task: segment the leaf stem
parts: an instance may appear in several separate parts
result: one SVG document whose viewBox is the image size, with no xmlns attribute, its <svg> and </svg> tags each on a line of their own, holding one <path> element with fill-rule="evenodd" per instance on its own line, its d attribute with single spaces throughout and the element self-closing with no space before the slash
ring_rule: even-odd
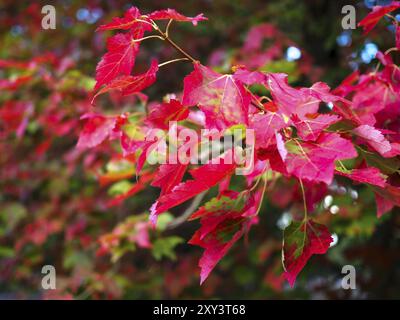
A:
<svg viewBox="0 0 400 320">
<path fill-rule="evenodd" d="M 399 48 L 395 47 L 391 47 L 393 48 L 388 48 L 390 49 L 386 50 L 384 54 L 386 55 L 390 53 L 395 51 L 399 51 Z"/>
<path fill-rule="evenodd" d="M 262 102 L 264 100 L 268 100 L 266 101 L 272 102 L 272 99 L 267 96 L 264 96 L 260 97 L 259 101 Z"/>
<path fill-rule="evenodd" d="M 264 183 L 263 188 L 259 205 L 255 215 L 258 215 L 261 209 L 264 198 L 264 196 L 266 192 L 268 182 L 267 173 L 266 171 L 262 176 L 264 179 Z"/>
<path fill-rule="evenodd" d="M 340 165 L 342 168 L 343 169 L 346 171 L 349 171 L 344 165 L 342 161 L 341 160 L 337 160 Z"/>
<path fill-rule="evenodd" d="M 265 110 L 263 105 L 259 100 L 251 91 L 248 87 L 245 87 L 245 90 L 249 93 L 250 93 L 252 100 L 254 106 L 261 111 L 266 112 L 266 110 Z"/>
<path fill-rule="evenodd" d="M 206 191 L 199 194 L 195 197 L 190 205 L 184 212 L 184 213 L 169 223 L 167 229 L 173 229 L 177 227 L 186 221 L 193 213 L 198 208 L 200 204 L 207 192 L 208 191 Z"/>
<path fill-rule="evenodd" d="M 388 13 L 389 14 L 385 14 L 385 16 L 389 18 L 397 25 L 398 25 L 398 20 L 392 15 Z"/>
<path fill-rule="evenodd" d="M 162 36 L 154 35 L 149 35 L 151 36 L 147 36 L 139 39 L 130 40 L 133 42 L 139 42 L 147 39 L 156 38 L 160 39 L 164 41 L 164 38 L 160 37 Z"/>
<path fill-rule="evenodd" d="M 198 60 L 195 59 L 189 54 L 185 51 L 171 39 L 167 33 L 168 30 L 164 33 L 155 23 L 154 29 L 160 34 L 162 38 L 185 57 L 194 63 L 198 61 Z M 168 29 L 168 25 L 167 28 Z M 170 26 L 170 23 L 169 24 Z"/>
<path fill-rule="evenodd" d="M 308 217 L 307 205 L 306 200 L 304 185 L 303 184 L 302 179 L 299 178 L 300 185 L 302 193 L 304 208 L 304 221 L 306 221 Z"/>
<path fill-rule="evenodd" d="M 140 22 L 148 24 L 154 28 L 155 29 L 156 29 L 156 25 L 154 21 L 152 19 L 150 23 L 149 21 L 142 19 L 135 19 L 134 21 Z M 144 17 L 146 17 L 145 15 Z"/>
<path fill-rule="evenodd" d="M 170 64 L 171 63 L 172 63 L 180 61 L 190 60 L 189 59 L 185 57 L 186 58 L 180 58 L 167 61 L 162 63 L 157 66 L 160 67 Z"/>
<path fill-rule="evenodd" d="M 170 19 L 168 23 L 166 29 L 165 34 L 168 38 L 169 34 L 169 30 L 171 25 L 173 21 L 173 19 Z"/>
</svg>

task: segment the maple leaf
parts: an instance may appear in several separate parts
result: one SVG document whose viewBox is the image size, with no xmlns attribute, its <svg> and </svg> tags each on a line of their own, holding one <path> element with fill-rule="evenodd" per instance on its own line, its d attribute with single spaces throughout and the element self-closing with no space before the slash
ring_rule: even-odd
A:
<svg viewBox="0 0 400 320">
<path fill-rule="evenodd" d="M 204 17 L 202 13 L 194 17 L 187 17 L 177 12 L 176 10 L 167 8 L 169 9 L 167 9 L 155 11 L 149 14 L 147 18 L 154 20 L 172 20 L 184 22 L 191 22 L 195 27 L 200 21 L 209 20 L 205 17 Z"/>
<path fill-rule="evenodd" d="M 267 83 L 275 102 L 279 107 L 279 108 L 288 118 L 295 112 L 297 107 L 300 103 L 302 98 L 299 94 L 298 90 L 293 88 L 288 85 L 287 75 L 282 73 L 272 73 L 268 74 L 268 78 Z M 316 106 L 319 102 L 315 98 L 310 101 L 306 101 L 309 106 L 306 113 L 313 113 L 317 111 Z"/>
<path fill-rule="evenodd" d="M 233 173 L 236 166 L 235 164 L 227 164 L 223 163 L 217 164 L 213 164 L 209 163 L 190 171 L 190 173 L 194 180 L 188 180 L 177 185 L 170 192 L 163 195 L 152 205 L 151 210 L 150 219 L 154 225 L 155 224 L 157 215 L 166 211 L 186 201 L 200 193 L 209 189 L 217 184 Z"/>
<path fill-rule="evenodd" d="M 384 101 L 384 106 L 390 110 L 392 105 L 393 107 L 399 98 L 400 82 L 400 70 L 398 66 L 394 63 L 392 57 L 387 53 L 383 53 L 378 50 L 376 57 L 381 63 L 385 67 L 380 74 L 379 72 L 377 78 L 379 82 L 382 82 L 382 86 L 384 86 L 384 93 L 385 95 L 382 100 Z M 397 111 L 399 109 L 393 108 Z M 396 37 L 399 35 L 396 33 Z"/>
<path fill-rule="evenodd" d="M 387 184 L 382 188 L 373 186 L 372 188 L 374 192 L 377 206 L 377 216 L 380 217 L 384 214 L 391 210 L 395 206 L 400 207 L 400 188 Z"/>
<path fill-rule="evenodd" d="M 183 164 L 162 164 L 158 169 L 157 173 L 151 185 L 162 188 L 160 196 L 171 192 L 174 187 L 180 183 L 186 170 L 189 165 Z"/>
<path fill-rule="evenodd" d="M 318 112 L 320 102 L 333 102 L 344 99 L 331 93 L 329 86 L 324 83 L 320 82 L 315 83 L 312 87 L 295 89 L 288 85 L 287 75 L 282 73 L 267 73 L 267 84 L 274 99 L 274 103 L 278 105 L 280 112 L 290 118 L 293 114 L 297 114 L 299 117 L 303 117 L 307 114 L 314 114 Z"/>
<path fill-rule="evenodd" d="M 107 48 L 108 52 L 101 59 L 96 68 L 96 84 L 94 89 L 96 90 L 105 84 L 109 83 L 120 75 L 129 75 L 134 67 L 135 61 L 139 50 L 140 42 L 135 40 L 142 38 L 146 28 L 142 25 L 138 25 L 127 33 L 119 33 L 107 39 Z"/>
<path fill-rule="evenodd" d="M 355 181 L 363 183 L 367 183 L 373 185 L 375 185 L 381 187 L 385 187 L 386 183 L 386 175 L 382 174 L 380 170 L 374 167 L 363 168 L 359 169 L 345 170 L 343 168 L 339 167 L 340 168 L 336 168 L 336 173 L 343 176 L 347 177 Z"/>
<path fill-rule="evenodd" d="M 159 128 L 168 129 L 170 121 L 179 121 L 183 120 L 187 118 L 189 114 L 189 109 L 181 104 L 179 100 L 171 99 L 169 102 L 158 105 L 153 108 L 152 109 L 148 117 L 147 116 L 147 121 L 152 124 Z"/>
<path fill-rule="evenodd" d="M 373 79 L 369 76 L 361 78 L 359 84 L 352 86 L 347 86 L 347 94 L 354 90 L 355 93 L 350 104 L 347 105 L 346 110 L 341 109 L 339 110 L 342 116 L 350 120 L 357 125 L 367 124 L 371 126 L 375 125 L 376 121 L 375 115 L 386 107 L 390 100 L 391 96 L 391 87 L 382 81 L 372 81 Z"/>
<path fill-rule="evenodd" d="M 277 132 L 275 135 L 276 135 L 276 142 L 278 151 L 282 159 L 282 161 L 285 161 L 288 153 L 287 149 L 286 149 L 282 135 Z"/>
<path fill-rule="evenodd" d="M 117 121 L 117 117 L 106 117 L 102 115 L 98 114 L 85 114 L 80 118 L 87 120 L 80 134 L 79 139 L 76 147 L 81 149 L 88 148 L 92 148 L 102 143 L 105 139 L 111 135 L 116 125 Z"/>
<path fill-rule="evenodd" d="M 96 97 L 107 92 L 111 90 L 116 90 L 121 91 L 122 95 L 124 96 L 132 94 L 137 93 L 152 85 L 156 81 L 156 77 L 158 70 L 158 62 L 155 60 L 153 60 L 149 69 L 145 73 L 138 75 L 134 76 L 128 75 L 119 77 L 115 79 L 98 91 L 93 97 L 92 102 L 93 103 Z"/>
<path fill-rule="evenodd" d="M 258 71 L 250 71 L 246 68 L 242 66 L 239 66 L 232 68 L 236 70 L 233 76 L 236 79 L 247 85 L 260 84 L 265 84 L 267 81 L 267 76 L 265 73 Z"/>
<path fill-rule="evenodd" d="M 246 90 L 243 84 L 231 75 L 225 74 L 223 75 L 213 71 L 209 68 L 198 63 L 194 63 L 194 71 L 184 78 L 183 105 L 190 106 L 198 105 L 205 115 L 207 128 L 211 128 L 224 129 L 236 124 L 248 124 L 248 110 L 251 98 L 250 94 Z"/>
<path fill-rule="evenodd" d="M 154 149 L 155 151 L 157 147 L 158 147 L 160 143 L 165 143 L 165 140 L 161 139 L 163 140 L 151 141 L 152 140 L 147 141 L 147 140 L 142 142 L 144 143 L 140 146 L 142 150 L 140 155 L 136 164 L 136 169 L 138 173 L 141 171 L 148 157 Z"/>
<path fill-rule="evenodd" d="M 292 119 L 297 130 L 299 137 L 303 140 L 307 141 L 312 140 L 316 140 L 322 131 L 327 128 L 331 125 L 341 120 L 340 116 L 328 114 L 321 114 L 315 113 L 313 114 L 307 114 L 300 117 L 296 115 L 292 116 Z"/>
<path fill-rule="evenodd" d="M 253 215 L 257 202 L 254 198 L 246 199 L 239 199 L 238 194 L 230 192 L 212 199 L 191 216 L 190 220 L 201 218 L 201 228 L 197 230 L 188 243 L 199 246 L 205 249 L 203 254 L 199 262 L 199 267 L 201 268 L 200 279 L 200 285 L 204 282 L 218 262 L 222 259 L 233 245 L 248 231 L 252 224 L 257 223 L 257 218 Z"/>
<path fill-rule="evenodd" d="M 400 160 L 396 158 L 386 158 L 377 153 L 370 152 L 361 148 L 358 149 L 361 151 L 363 157 L 368 165 L 369 166 L 375 167 L 379 169 L 382 173 L 389 176 L 392 175 L 397 172 L 400 168 Z"/>
<path fill-rule="evenodd" d="M 6 102 L 1 106 L 0 111 L 0 122 L 1 134 L 11 132 L 15 132 L 16 136 L 19 138 L 23 137 L 29 122 L 29 119 L 32 115 L 34 111 L 34 106 L 31 102 L 17 101 L 13 101 L 11 100 Z"/>
<path fill-rule="evenodd" d="M 20 76 L 14 79 L 0 79 L 0 90 L 15 90 L 26 83 L 28 83 L 31 81 L 32 77 L 31 75 L 27 75 L 25 76 Z"/>
<path fill-rule="evenodd" d="M 303 180 L 324 182 L 329 185 L 332 181 L 334 173 L 334 164 L 335 160 L 340 160 L 353 158 L 357 156 L 357 153 L 353 145 L 349 140 L 342 138 L 339 134 L 333 133 L 327 133 L 323 132 L 315 142 L 308 142 L 286 143 L 286 147 L 288 151 L 285 162 L 288 173 L 292 174 Z"/>
<path fill-rule="evenodd" d="M 339 95 L 343 97 L 347 96 L 348 94 L 349 93 L 354 90 L 353 88 L 353 84 L 360 78 L 360 74 L 359 70 L 356 70 L 344 79 L 337 88 L 332 91 L 333 94 Z"/>
<path fill-rule="evenodd" d="M 102 25 L 95 30 L 97 31 L 114 30 L 119 29 L 126 30 L 131 28 L 135 25 L 142 24 L 140 25 L 145 25 L 147 24 L 136 20 L 139 18 L 146 21 L 146 17 L 141 17 L 141 14 L 138 8 L 134 7 L 131 7 L 131 8 L 127 10 L 122 18 L 116 17 L 114 17 L 110 23 Z M 151 25 L 148 25 L 148 28 L 151 29 Z"/>
<path fill-rule="evenodd" d="M 0 59 L 0 68 L 12 68 L 21 69 L 25 69 L 29 67 L 29 63 L 27 62 L 21 62 L 13 60 L 10 60 Z"/>
<path fill-rule="evenodd" d="M 269 145 L 275 143 L 275 133 L 291 124 L 285 121 L 290 119 L 285 118 L 280 114 L 276 112 L 270 112 L 268 111 L 264 114 L 255 114 L 249 118 L 249 123 L 250 121 L 249 127 L 254 130 L 256 143 L 256 148 L 268 148 Z"/>
<path fill-rule="evenodd" d="M 327 251 L 333 239 L 327 228 L 323 225 L 316 223 L 312 219 L 308 219 L 301 221 L 293 221 L 284 231 L 283 254 L 283 259 L 284 275 L 292 288 L 298 275 L 312 255 L 317 254 L 325 254 Z"/>
<path fill-rule="evenodd" d="M 382 17 L 383 17 L 387 14 L 399 8 L 400 8 L 400 2 L 398 1 L 393 1 L 390 5 L 386 6 L 375 6 L 371 12 L 357 24 L 359 26 L 363 27 L 364 34 L 366 34 L 370 32 L 376 25 Z"/>
<path fill-rule="evenodd" d="M 395 205 L 393 202 L 383 197 L 377 193 L 375 193 L 375 199 L 377 210 L 377 217 L 380 218 L 383 214 L 387 213 L 393 209 Z"/>
<path fill-rule="evenodd" d="M 379 152 L 383 157 L 386 153 L 390 152 L 392 148 L 390 143 L 379 130 L 371 126 L 367 125 L 362 125 L 352 130 L 358 136 L 364 139 L 368 144 L 370 146 L 375 150 Z"/>
<path fill-rule="evenodd" d="M 400 143 L 395 142 L 392 142 L 391 144 L 390 142 L 391 148 L 392 149 L 388 152 L 384 153 L 384 157 L 386 158 L 390 158 L 395 157 L 399 155 L 400 155 Z"/>
</svg>

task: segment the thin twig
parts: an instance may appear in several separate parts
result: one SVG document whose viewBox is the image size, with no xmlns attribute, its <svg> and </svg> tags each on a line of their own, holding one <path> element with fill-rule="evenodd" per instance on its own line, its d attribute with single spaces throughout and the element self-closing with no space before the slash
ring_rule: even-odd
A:
<svg viewBox="0 0 400 320">
<path fill-rule="evenodd" d="M 184 56 L 190 60 L 194 63 L 198 61 L 195 59 L 180 47 L 165 33 L 157 26 L 154 26 L 155 30 L 161 35 L 161 37 L 173 47 Z"/>
<path fill-rule="evenodd" d="M 263 96 L 259 98 L 259 101 L 262 102 L 264 100 L 268 100 L 266 101 L 272 102 L 271 98 L 270 98 L 267 96 Z"/>
<path fill-rule="evenodd" d="M 264 183 L 261 196 L 260 202 L 255 215 L 258 215 L 261 209 L 266 191 L 268 183 L 268 178 L 266 174 L 268 173 L 266 171 L 262 176 L 264 179 Z"/>
<path fill-rule="evenodd" d="M 167 61 L 162 63 L 157 66 L 160 67 L 170 64 L 171 63 L 172 63 L 180 61 L 190 61 L 189 59 L 185 57 L 186 58 L 180 58 Z"/>
<path fill-rule="evenodd" d="M 169 35 L 169 30 L 171 25 L 173 21 L 173 19 L 170 19 L 167 25 L 165 33 L 168 38 Z"/>
<path fill-rule="evenodd" d="M 394 51 L 400 51 L 399 48 L 395 47 L 393 47 L 391 48 L 387 50 L 386 50 L 384 54 L 386 55 Z"/>
<path fill-rule="evenodd" d="M 156 25 L 154 21 L 152 19 L 151 22 L 147 21 L 148 20 L 138 19 L 133 20 L 139 22 L 140 22 L 148 24 L 154 28 L 155 30 L 157 26 Z"/>
<path fill-rule="evenodd" d="M 250 90 L 249 88 L 245 87 L 245 90 L 250 94 L 252 99 L 253 105 L 261 111 L 266 112 L 266 111 L 263 105 L 257 98 Z"/>
<path fill-rule="evenodd" d="M 149 35 L 151 36 L 142 37 L 144 38 L 136 39 L 132 40 L 132 42 L 139 42 L 147 39 L 156 38 L 160 39 L 164 41 L 164 38 L 160 36 L 156 35 Z"/>
<path fill-rule="evenodd" d="M 304 221 L 306 221 L 308 217 L 308 214 L 307 205 L 305 191 L 304 186 L 302 181 L 303 180 L 299 178 L 300 185 L 302 193 L 304 208 Z"/>
<path fill-rule="evenodd" d="M 203 193 L 198 194 L 193 200 L 189 207 L 184 211 L 184 213 L 175 219 L 170 223 L 168 225 L 167 229 L 173 229 L 177 227 L 186 221 L 193 213 L 199 206 L 200 204 L 207 192 L 203 192 Z"/>
<path fill-rule="evenodd" d="M 386 16 L 392 20 L 396 25 L 398 25 L 398 21 L 393 15 L 389 14 L 385 14 L 385 16 Z"/>
</svg>

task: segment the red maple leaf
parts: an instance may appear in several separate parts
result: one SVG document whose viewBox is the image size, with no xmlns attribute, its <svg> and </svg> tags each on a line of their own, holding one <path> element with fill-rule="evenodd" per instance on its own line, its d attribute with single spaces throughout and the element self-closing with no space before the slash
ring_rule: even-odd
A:
<svg viewBox="0 0 400 320">
<path fill-rule="evenodd" d="M 136 26 L 127 33 L 119 33 L 111 37 L 107 41 L 107 48 L 108 52 L 101 59 L 96 68 L 96 80 L 95 91 L 103 85 L 109 83 L 117 77 L 117 76 L 130 74 L 135 63 L 136 57 L 139 51 L 140 41 L 135 41 L 143 37 L 144 32 L 148 28 L 143 24 L 141 24 Z"/>
<path fill-rule="evenodd" d="M 170 192 L 163 195 L 152 205 L 150 218 L 154 225 L 155 224 L 157 215 L 166 211 L 186 201 L 200 193 L 209 189 L 217 184 L 233 173 L 236 166 L 235 164 L 227 164 L 223 163 L 219 164 L 209 164 L 206 164 L 196 169 L 189 171 L 193 178 L 193 180 L 188 180 L 179 184 L 173 188 Z"/>
<path fill-rule="evenodd" d="M 119 29 L 123 30 L 127 30 L 131 28 L 135 25 L 142 24 L 146 25 L 147 24 L 136 20 L 140 18 L 142 20 L 146 21 L 146 18 L 141 16 L 139 9 L 135 7 L 131 7 L 131 8 L 127 10 L 122 18 L 116 17 L 112 18 L 112 22 L 99 26 L 96 31 L 114 30 Z M 148 28 L 151 29 L 151 25 L 148 25 Z"/>
<path fill-rule="evenodd" d="M 267 85 L 274 99 L 274 102 L 278 107 L 281 113 L 285 114 L 289 118 L 292 114 L 296 114 L 299 116 L 303 116 L 307 114 L 313 114 L 318 112 L 320 102 L 334 102 L 338 100 L 342 100 L 342 98 L 330 93 L 330 88 L 324 83 L 320 82 L 316 83 L 310 88 L 293 88 L 288 85 L 287 75 L 282 73 L 269 73 L 268 78 Z"/>
<path fill-rule="evenodd" d="M 180 183 L 186 170 L 188 165 L 182 164 L 164 164 L 159 167 L 156 175 L 154 179 L 151 184 L 152 186 L 161 187 L 161 196 L 170 193 L 174 187 Z"/>
<path fill-rule="evenodd" d="M 194 17 L 187 17 L 177 12 L 176 10 L 172 9 L 165 9 L 163 10 L 154 11 L 148 15 L 148 18 L 154 20 L 172 20 L 184 22 L 192 22 L 193 25 L 196 26 L 198 22 L 205 20 L 209 20 L 207 18 L 202 15 L 204 14 L 200 14 Z"/>
<path fill-rule="evenodd" d="M 259 202 L 252 197 L 246 200 L 238 198 L 238 194 L 233 192 L 228 192 L 213 199 L 207 203 L 191 216 L 191 219 L 201 218 L 201 227 L 193 236 L 188 243 L 193 245 L 197 245 L 205 249 L 203 254 L 199 262 L 199 267 L 201 268 L 200 279 L 200 284 L 202 284 L 216 265 L 226 254 L 231 247 L 248 231 L 252 224 L 256 223 L 255 209 Z"/>
<path fill-rule="evenodd" d="M 348 140 L 335 133 L 322 133 L 315 142 L 292 143 L 286 146 L 288 153 L 285 162 L 288 173 L 292 174 L 300 179 L 317 182 L 316 181 L 324 182 L 329 185 L 332 181 L 334 173 L 334 164 L 335 160 L 340 160 L 353 158 L 357 156 L 357 153 L 352 143 Z"/>
<path fill-rule="evenodd" d="M 87 120 L 80 134 L 78 142 L 77 147 L 82 149 L 87 148 L 92 148 L 98 145 L 111 135 L 117 123 L 118 117 L 108 117 L 98 114 L 85 114 L 80 118 Z"/>
<path fill-rule="evenodd" d="M 400 207 L 400 188 L 398 187 L 393 186 L 389 184 L 386 184 L 384 188 L 374 187 L 373 188 L 375 195 L 376 202 L 377 206 L 377 216 L 380 217 L 384 214 L 388 212 L 395 206 L 396 206 Z"/>
<path fill-rule="evenodd" d="M 363 27 L 364 33 L 365 34 L 369 33 L 376 25 L 382 17 L 383 17 L 387 14 L 399 8 L 400 8 L 400 2 L 398 1 L 393 1 L 390 5 L 386 6 L 375 6 L 371 12 L 357 24 L 362 27 Z"/>
<path fill-rule="evenodd" d="M 370 146 L 381 154 L 381 155 L 385 156 L 386 153 L 390 152 L 392 148 L 390 143 L 379 130 L 375 128 L 368 125 L 361 125 L 353 130 L 354 133 L 358 136 L 365 140 L 368 144 Z"/>
<path fill-rule="evenodd" d="M 386 183 L 386 177 L 382 174 L 380 170 L 374 167 L 367 167 L 369 168 L 364 168 L 348 170 L 344 171 L 339 169 L 336 169 L 335 173 L 349 178 L 355 181 L 363 183 L 367 183 L 373 185 L 375 185 L 381 187 L 385 187 Z"/>
<path fill-rule="evenodd" d="M 147 122 L 154 125 L 159 128 L 168 129 L 170 121 L 179 121 L 183 120 L 187 118 L 189 114 L 188 108 L 183 106 L 178 100 L 172 99 L 169 102 L 153 107 L 148 117 L 147 118 Z"/>
<path fill-rule="evenodd" d="M 129 75 L 122 76 L 115 79 L 98 91 L 93 97 L 92 102 L 93 103 L 95 98 L 100 95 L 105 93 L 111 90 L 116 90 L 121 91 L 122 95 L 124 96 L 132 94 L 137 93 L 152 85 L 156 80 L 156 76 L 158 69 L 158 62 L 155 60 L 153 60 L 149 69 L 145 73 L 138 75 L 133 76 Z"/>
<path fill-rule="evenodd" d="M 256 114 L 250 117 L 250 121 L 249 127 L 255 131 L 256 148 L 268 148 L 270 144 L 274 144 L 275 140 L 275 133 L 280 130 L 290 125 L 292 121 L 288 122 L 285 122 L 285 119 L 282 115 L 276 112 L 270 112 L 268 111 L 264 114 Z"/>
<path fill-rule="evenodd" d="M 323 225 L 316 223 L 310 219 L 299 221 L 293 221 L 284 231 L 283 259 L 284 273 L 285 277 L 291 286 L 292 288 L 296 280 L 297 276 L 304 267 L 312 255 L 317 254 L 325 254 L 333 240 L 327 228 Z"/>
<path fill-rule="evenodd" d="M 328 114 L 321 114 L 316 113 L 312 114 L 307 114 L 300 117 L 296 115 L 292 116 L 292 119 L 296 128 L 297 128 L 297 133 L 302 140 L 309 141 L 311 140 L 314 141 L 319 137 L 320 133 L 331 125 L 339 121 L 340 121 L 341 117 L 336 115 Z"/>
<path fill-rule="evenodd" d="M 190 106 L 198 105 L 205 115 L 207 128 L 212 128 L 223 129 L 239 123 L 248 124 L 248 111 L 251 98 L 249 94 L 242 83 L 234 78 L 233 75 L 225 74 L 220 74 L 201 64 L 195 63 L 193 72 L 184 78 L 183 105 Z"/>
</svg>

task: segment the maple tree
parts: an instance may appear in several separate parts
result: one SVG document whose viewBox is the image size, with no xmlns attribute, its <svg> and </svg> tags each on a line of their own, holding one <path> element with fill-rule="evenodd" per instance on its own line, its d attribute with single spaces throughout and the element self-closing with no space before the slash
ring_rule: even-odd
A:
<svg viewBox="0 0 400 320">
<path fill-rule="evenodd" d="M 137 94 L 155 82 L 158 69 L 166 64 L 186 60 L 193 64 L 193 71 L 184 78 L 181 102 L 177 100 L 154 108 L 141 130 L 145 131 L 152 127 L 165 128 L 166 122 L 154 121 L 156 112 L 158 119 L 179 120 L 182 126 L 189 125 L 184 121 L 198 109 L 204 114 L 204 121 L 196 124 L 201 128 L 227 130 L 233 126 L 242 125 L 255 130 L 255 162 L 266 164 L 256 174 L 256 184 L 248 178 L 244 189 L 235 195 L 225 196 L 229 189 L 229 181 L 223 185 L 217 198 L 209 201 L 193 217 L 201 217 L 202 226 L 189 242 L 205 249 L 199 263 L 202 283 L 216 264 L 239 238 L 248 232 L 259 213 L 263 194 L 269 191 L 267 184 L 281 176 L 287 179 L 297 179 L 302 187 L 304 202 L 307 202 L 302 181 L 307 181 L 309 189 L 319 182 L 331 186 L 335 173 L 356 181 L 371 184 L 377 190 L 378 216 L 399 203 L 391 195 L 399 190 L 382 171 L 380 167 L 369 163 L 362 153 L 367 153 L 382 160 L 382 166 L 389 159 L 400 154 L 399 145 L 394 135 L 398 127 L 381 114 L 395 111 L 399 98 L 398 83 L 399 69 L 391 60 L 389 52 L 379 55 L 384 70 L 351 78 L 333 91 L 325 83 L 317 82 L 309 88 L 293 88 L 288 84 L 287 75 L 280 73 L 266 73 L 250 70 L 244 65 L 233 67 L 233 74 L 222 74 L 214 71 L 189 55 L 170 38 L 169 29 L 173 21 L 190 21 L 195 25 L 206 18 L 201 14 L 193 18 L 186 17 L 172 9 L 162 10 L 142 15 L 137 7 L 131 7 L 122 18 L 115 18 L 111 23 L 101 26 L 97 31 L 123 29 L 127 33 L 119 33 L 109 38 L 106 53 L 97 66 L 95 90 L 100 89 L 96 95 L 111 90 L 120 90 L 123 95 Z M 161 188 L 161 195 L 151 208 L 150 220 L 155 224 L 158 215 L 208 190 L 232 176 L 235 165 L 217 164 L 206 164 L 190 171 L 194 179 L 181 182 L 188 165 L 160 165 L 160 170 L 155 174 L 153 185 Z M 317 223 L 309 216 L 305 204 L 303 221 L 293 221 L 284 233 L 283 264 L 287 280 L 293 285 L 298 274 L 312 255 L 325 253 L 333 240 L 327 228 Z M 157 38 L 173 46 L 182 57 L 160 64 L 153 60 L 148 71 L 135 77 L 130 74 L 142 42 L 151 38 Z M 399 7 L 398 2 L 386 7 L 377 7 L 358 24 L 368 33 L 383 16 Z M 97 127 L 91 133 L 94 137 L 79 146 L 94 147 L 93 140 L 99 143 L 104 140 L 109 122 L 104 120 L 96 125 L 89 119 L 84 127 Z M 130 144 L 135 143 L 137 147 L 126 149 L 122 143 L 125 154 L 134 154 L 137 150 L 146 156 L 145 137 L 130 137 Z M 251 87 L 256 84 L 266 89 L 271 95 L 260 97 Z M 332 112 L 324 113 L 320 112 L 320 103 L 333 104 Z M 164 32 L 156 22 L 163 19 L 169 20 Z M 239 205 L 244 198 L 252 198 L 251 205 Z M 126 134 L 123 128 L 111 127 L 122 135 Z M 367 98 L 365 92 L 369 92 L 374 105 Z M 84 131 L 81 135 L 80 143 L 88 134 Z M 144 36 L 152 30 L 155 34 Z M 269 177 L 270 171 L 278 173 Z M 176 118 L 177 113 L 186 115 Z M 352 160 L 344 165 L 343 160 Z M 351 96 L 356 87 L 358 92 Z M 96 131 L 102 131 L 100 138 Z"/>
<path fill-rule="evenodd" d="M 151 251 L 157 261 L 176 258 L 174 250 L 184 240 L 172 233 L 184 224 L 199 227 L 192 235 L 185 235 L 185 242 L 203 249 L 202 254 L 179 262 L 179 277 L 173 267 L 166 267 L 165 281 L 183 287 L 189 284 L 198 264 L 200 268 L 200 283 L 205 286 L 213 271 L 229 252 L 234 252 L 236 243 L 251 241 L 260 224 L 269 222 L 269 204 L 290 210 L 292 221 L 286 225 L 280 240 L 259 248 L 263 260 L 277 254 L 264 278 L 279 292 L 285 278 L 292 288 L 313 255 L 322 255 L 328 253 L 338 227 L 320 206 L 331 193 L 341 196 L 337 180 L 356 186 L 362 185 L 375 196 L 376 219 L 387 216 L 393 208 L 400 205 L 399 168 L 400 143 L 399 138 L 400 69 L 394 61 L 400 47 L 400 27 L 392 12 L 400 8 L 400 3 L 395 1 L 388 6 L 376 6 L 358 25 L 370 34 L 385 16 L 390 19 L 395 31 L 394 47 L 376 54 L 378 63 L 375 69 L 351 73 L 336 89 L 312 76 L 308 87 L 294 87 L 291 81 L 292 73 L 276 62 L 283 53 L 283 48 L 295 44 L 273 25 L 264 22 L 251 28 L 242 47 L 232 51 L 225 68 L 220 66 L 218 49 L 207 62 L 189 45 L 176 41 L 172 30 L 178 22 L 195 28 L 208 23 L 203 13 L 190 18 L 172 8 L 145 13 L 132 6 L 121 16 L 100 23 L 96 30 L 96 41 L 105 43 L 105 54 L 97 60 L 94 80 L 77 73 L 78 68 L 66 55 L 60 58 L 52 54 L 40 55 L 26 62 L 2 59 L 0 66 L 8 78 L 0 80 L 0 88 L 8 94 L 0 109 L 1 129 L 0 159 L 5 171 L 3 181 L 8 195 L 29 198 L 29 208 L 39 213 L 24 226 L 24 234 L 16 242 L 13 249 L 22 256 L 33 245 L 40 247 L 51 237 L 63 237 L 68 255 L 63 264 L 66 269 L 80 259 L 77 247 L 86 250 L 92 258 L 87 269 L 77 267 L 66 282 L 67 292 L 80 292 L 79 279 L 87 275 L 90 290 L 116 298 L 122 294 L 111 282 L 119 276 L 108 263 L 114 264 L 138 249 Z M 211 157 L 205 164 L 183 163 L 151 164 L 155 148 L 174 145 L 179 150 L 179 144 L 166 135 L 154 142 L 150 137 L 155 130 L 168 131 L 171 122 L 175 123 L 177 133 L 189 128 L 202 136 L 202 130 L 216 131 L 218 139 L 237 129 L 243 130 L 243 142 L 246 137 L 245 129 L 254 130 L 254 169 L 249 175 L 237 176 L 235 170 L 244 165 L 224 162 L 227 154 L 217 154 L 222 161 L 216 165 Z M 79 212 L 102 212 L 106 209 L 123 212 L 124 218 L 112 224 Z M 11 202 L 3 207 L 17 212 L 9 230 L 28 217 L 26 208 Z M 175 92 L 162 96 L 154 89 L 162 81 L 177 82 Z M 39 86 L 45 97 L 38 104 L 22 98 L 20 92 L 28 92 L 35 98 Z M 310 61 L 306 60 L 296 73 L 318 75 Z M 181 63 L 189 70 L 184 78 L 177 78 L 170 70 Z M 343 215 L 356 221 L 360 213 L 349 202 Z M 45 184 L 49 193 L 40 196 L 41 201 L 35 201 L 37 186 Z M 141 201 L 127 214 L 122 205 L 135 198 Z M 146 47 L 149 42 L 162 44 L 162 54 L 154 53 Z M 77 180 L 83 171 L 90 177 L 88 181 Z M 23 280 L 26 276 L 22 267 L 17 273 Z M 264 40 L 273 42 L 267 50 L 263 45 Z M 148 191 L 154 188 L 158 190 L 158 198 Z M 71 182 L 71 187 L 63 186 L 63 179 Z M 59 144 L 67 151 L 61 155 Z M 277 63 L 272 70 L 265 67 Z M 8 262 L 14 266 L 18 259 Z M 28 138 L 35 142 L 27 145 Z M 30 162 L 38 165 L 29 168 Z"/>
</svg>

